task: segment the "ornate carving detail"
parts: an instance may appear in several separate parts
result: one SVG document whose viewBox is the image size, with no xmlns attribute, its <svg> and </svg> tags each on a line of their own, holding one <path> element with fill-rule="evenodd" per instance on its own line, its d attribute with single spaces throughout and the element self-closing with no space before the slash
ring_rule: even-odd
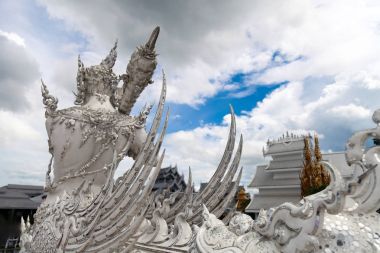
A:
<svg viewBox="0 0 380 253">
<path fill-rule="evenodd" d="M 153 105 L 151 104 L 147 105 L 145 105 L 141 112 L 140 112 L 138 117 L 137 118 L 135 125 L 135 127 L 140 128 L 141 128 L 145 127 L 146 121 L 149 114 L 151 110 Z M 165 78 L 164 74 L 163 77 Z"/>
<path fill-rule="evenodd" d="M 111 50 L 108 56 L 98 65 L 85 68 L 80 56 L 78 56 L 77 88 L 78 92 L 73 94 L 76 96 L 75 105 L 82 105 L 88 102 L 89 97 L 94 95 L 100 97 L 104 102 L 107 98 L 103 97 L 108 95 L 108 98 L 111 98 L 111 104 L 114 100 L 114 97 L 117 86 L 119 82 L 119 78 L 114 74 L 112 69 L 115 63 L 117 55 L 116 49 L 117 47 L 117 40 L 114 46 Z"/>
<path fill-rule="evenodd" d="M 126 74 L 124 74 L 120 77 L 123 81 L 122 95 L 119 107 L 119 111 L 126 114 L 129 114 L 136 100 L 140 95 L 147 85 L 153 83 L 151 79 L 153 75 L 154 70 L 157 64 L 156 60 L 155 45 L 159 34 L 160 28 L 156 27 L 152 33 L 148 41 L 144 46 L 138 47 L 132 55 L 127 67 Z"/>
<path fill-rule="evenodd" d="M 380 195 L 375 193 L 380 191 L 380 158 L 379 160 L 380 152 L 380 146 L 376 146 L 366 149 L 365 144 L 368 139 L 371 138 L 376 140 L 380 138 L 380 109 L 377 109 L 374 113 L 372 118 L 376 126 L 376 128 L 360 131 L 354 134 L 348 141 L 346 145 L 346 159 L 348 164 L 355 167 L 354 177 L 352 178 L 350 186 L 350 198 L 356 202 L 355 211 L 358 212 L 372 212 L 378 210 L 380 207 Z"/>
<path fill-rule="evenodd" d="M 239 235 L 239 236 L 252 230 L 253 228 L 254 223 L 251 217 L 245 214 L 241 213 L 238 213 L 234 215 L 229 222 L 229 230 L 233 232 L 235 233 L 233 234 Z"/>
<path fill-rule="evenodd" d="M 45 116 L 46 117 L 47 117 L 56 111 L 58 102 L 58 99 L 49 94 L 49 90 L 48 89 L 44 83 L 42 79 L 41 78 L 41 83 L 42 83 L 41 87 L 41 91 L 43 99 L 43 104 L 44 104 L 46 109 Z"/>
</svg>

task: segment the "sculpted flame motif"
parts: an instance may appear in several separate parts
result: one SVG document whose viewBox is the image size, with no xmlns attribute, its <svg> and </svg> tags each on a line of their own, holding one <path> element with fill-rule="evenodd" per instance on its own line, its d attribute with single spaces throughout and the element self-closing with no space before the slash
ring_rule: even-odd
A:
<svg viewBox="0 0 380 253">
<path fill-rule="evenodd" d="M 243 169 L 238 170 L 243 147 L 243 139 L 241 135 L 235 154 L 236 122 L 232 106 L 230 131 L 223 156 L 208 184 L 201 192 L 194 193 L 190 168 L 186 192 L 167 193 L 156 196 L 151 191 L 163 161 L 165 151 L 160 152 L 168 121 L 168 112 L 159 133 L 166 94 L 166 81 L 164 73 L 160 98 L 149 132 L 145 131 L 146 120 L 151 110 L 151 105 L 145 106 L 137 116 L 129 116 L 130 111 L 138 97 L 151 80 L 156 64 L 155 44 L 160 30 L 157 26 L 145 45 L 137 48 L 131 58 L 125 74 L 118 76 L 112 71 L 117 55 L 117 41 L 108 56 L 97 66 L 86 67 L 78 57 L 77 91 L 74 107 L 58 110 L 58 99 L 52 96 L 44 83 L 41 88 L 46 119 L 46 126 L 51 156 L 46 175 L 46 185 L 47 197 L 35 214 L 34 224 L 22 221 L 21 252 L 206 252 L 308 252 L 321 250 L 333 240 L 347 252 L 355 246 L 345 241 L 348 235 L 334 234 L 329 223 L 341 219 L 355 231 L 354 236 L 366 252 L 376 252 L 376 247 L 380 248 L 380 242 L 373 227 L 380 227 L 380 217 L 369 213 L 380 208 L 380 197 L 376 193 L 380 191 L 379 158 L 379 146 L 365 150 L 364 145 L 366 139 L 371 137 L 380 138 L 380 110 L 376 111 L 373 118 L 378 127 L 356 133 L 347 144 L 347 162 L 357 170 L 351 179 L 345 181 L 331 164 L 323 163 L 330 172 L 331 184 L 321 192 L 306 197 L 298 204 L 286 203 L 262 212 L 256 220 L 227 207 L 236 195 Z M 134 158 L 134 164 L 120 177 L 114 180 L 115 171 L 125 155 Z M 356 221 L 355 215 L 366 216 L 366 225 Z M 356 203 L 345 209 L 345 202 Z M 123 81 L 123 87 L 118 87 L 119 81 Z M 148 217 L 148 208 L 152 215 Z"/>
</svg>

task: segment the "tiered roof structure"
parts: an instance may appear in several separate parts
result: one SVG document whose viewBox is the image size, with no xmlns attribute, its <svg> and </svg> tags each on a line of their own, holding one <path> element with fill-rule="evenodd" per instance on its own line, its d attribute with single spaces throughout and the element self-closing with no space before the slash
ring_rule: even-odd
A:
<svg viewBox="0 0 380 253">
<path fill-rule="evenodd" d="M 41 186 L 23 185 L 11 184 L 0 187 L 0 248 L 2 248 L 6 245 L 7 241 L 11 239 L 18 238 L 20 233 L 20 222 L 21 216 L 25 218 L 29 216 L 33 222 L 33 215 L 43 199 L 44 195 L 44 188 Z"/>
<path fill-rule="evenodd" d="M 246 209 L 246 212 L 254 213 L 258 213 L 262 208 L 267 209 L 279 205 L 285 201 L 295 202 L 300 199 L 300 183 L 299 174 L 303 166 L 304 154 L 304 139 L 310 139 L 311 135 L 297 135 L 290 132 L 275 140 L 268 140 L 266 148 L 263 151 L 263 156 L 272 158 L 268 165 L 259 165 L 256 169 L 256 175 L 248 187 L 257 188 L 259 189 L 259 193 L 255 195 L 252 201 Z"/>
<path fill-rule="evenodd" d="M 184 180 L 184 174 L 180 175 L 178 171 L 177 165 L 173 166 L 169 166 L 161 169 L 153 187 L 152 191 L 162 192 L 164 190 L 169 188 L 169 192 L 175 192 L 177 191 L 181 192 L 185 191 L 186 188 L 186 184 Z"/>
<path fill-rule="evenodd" d="M 37 209 L 42 200 L 42 196 L 44 191 L 44 186 L 23 185 L 13 184 L 9 184 L 0 188 L 0 209 Z"/>
</svg>

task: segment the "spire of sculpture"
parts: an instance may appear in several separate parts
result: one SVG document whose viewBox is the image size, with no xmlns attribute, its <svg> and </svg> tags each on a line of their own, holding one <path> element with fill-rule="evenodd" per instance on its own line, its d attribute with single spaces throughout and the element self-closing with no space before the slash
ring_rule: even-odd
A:
<svg viewBox="0 0 380 253">
<path fill-rule="evenodd" d="M 104 58 L 100 64 L 100 65 L 111 70 L 112 70 L 113 67 L 116 61 L 117 57 L 117 50 L 116 52 L 118 42 L 116 39 L 114 46 L 110 51 L 110 52 L 105 59 Z"/>
<path fill-rule="evenodd" d="M 131 57 L 130 61 L 127 66 L 126 73 L 121 76 L 122 81 L 123 79 L 122 95 L 120 99 L 120 103 L 118 109 L 122 113 L 129 114 L 136 100 L 140 95 L 147 85 L 153 83 L 151 79 L 153 75 L 154 70 L 157 64 L 156 59 L 155 46 L 160 29 L 159 27 L 156 27 L 152 33 L 147 43 L 143 46 L 138 47 Z"/>
</svg>

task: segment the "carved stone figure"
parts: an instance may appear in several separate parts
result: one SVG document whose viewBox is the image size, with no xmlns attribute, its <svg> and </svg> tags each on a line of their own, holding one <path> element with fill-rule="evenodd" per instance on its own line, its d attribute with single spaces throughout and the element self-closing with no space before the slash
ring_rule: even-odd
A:
<svg viewBox="0 0 380 253">
<path fill-rule="evenodd" d="M 162 114 L 166 92 L 165 79 L 157 112 L 150 133 L 145 132 L 145 123 L 152 106 L 146 106 L 137 117 L 128 115 L 133 105 L 145 87 L 150 83 L 156 64 L 156 54 L 154 50 L 159 31 L 158 26 L 153 32 L 145 46 L 140 47 L 134 52 L 128 65 L 126 74 L 118 76 L 112 70 L 117 57 L 117 41 L 108 55 L 100 64 L 86 68 L 78 56 L 78 64 L 76 106 L 57 111 L 58 99 L 49 94 L 47 87 L 42 83 L 43 102 L 46 107 L 46 127 L 49 139 L 49 151 L 52 155 L 46 177 L 46 185 L 47 197 L 35 215 L 35 222 L 28 232 L 32 239 L 30 243 L 25 243 L 31 252 L 49 252 L 92 251 L 96 252 L 118 246 L 127 239 L 119 238 L 118 244 L 110 242 L 106 237 L 117 234 L 123 224 L 130 230 L 128 234 L 133 234 L 139 225 L 138 218 L 142 219 L 144 211 L 149 203 L 149 194 L 156 175 L 159 171 L 163 156 L 158 156 L 166 124 L 159 139 L 155 138 Z M 113 176 L 118 164 L 127 154 L 136 160 L 134 166 L 114 183 Z M 124 83 L 122 88 L 116 87 L 121 79 Z M 134 208 L 125 209 L 132 204 Z"/>
</svg>

